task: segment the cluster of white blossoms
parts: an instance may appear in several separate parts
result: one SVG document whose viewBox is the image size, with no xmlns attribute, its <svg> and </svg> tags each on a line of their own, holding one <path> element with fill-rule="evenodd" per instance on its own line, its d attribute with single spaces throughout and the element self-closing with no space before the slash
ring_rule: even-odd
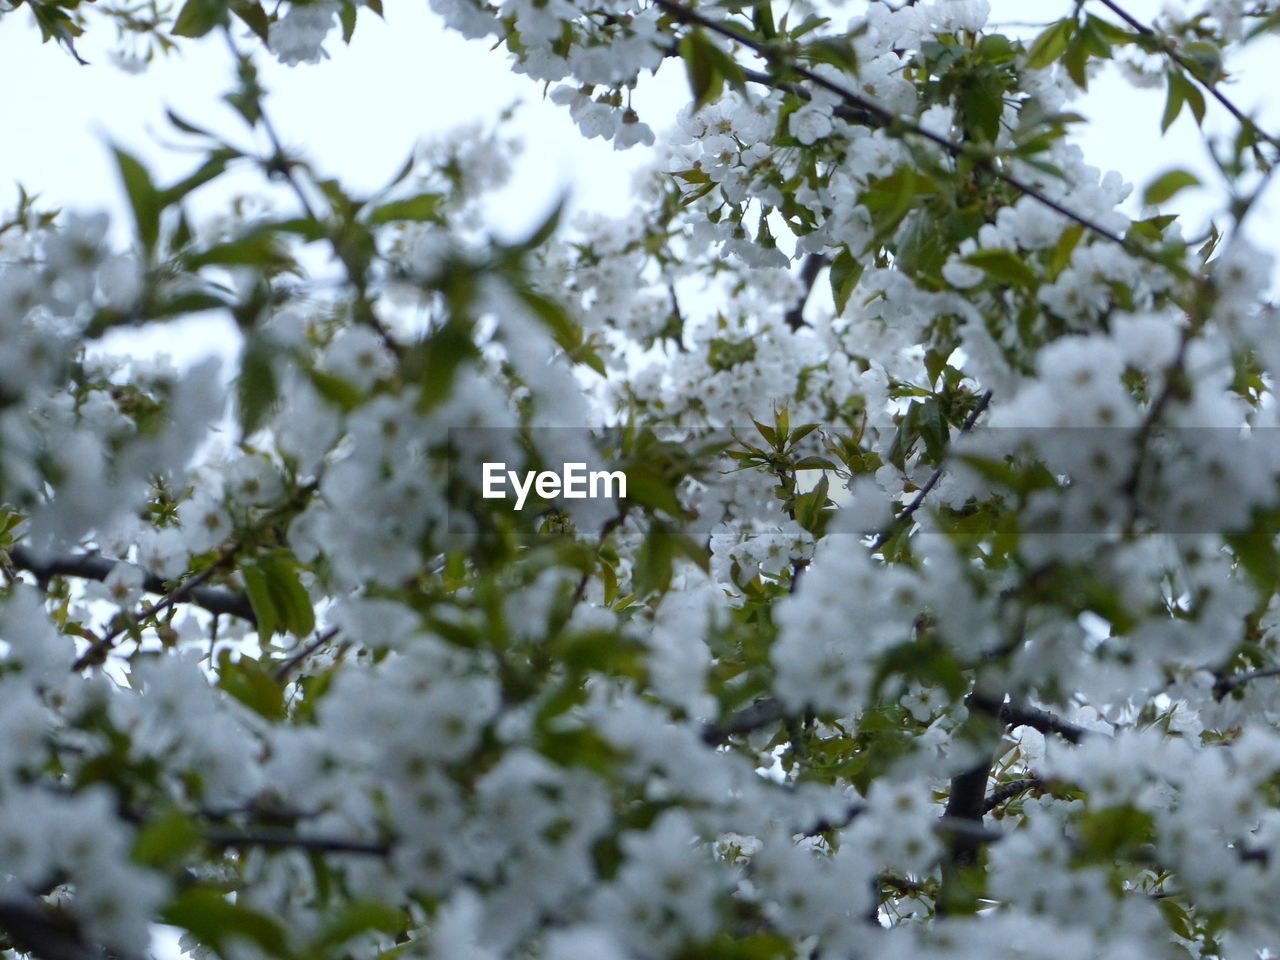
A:
<svg viewBox="0 0 1280 960">
<path fill-rule="evenodd" d="M 291 4 L 285 14 L 270 24 L 268 42 L 271 50 L 284 65 L 295 66 L 300 63 L 315 64 L 327 57 L 323 44 L 337 20 L 340 4 L 331 0 L 320 0 L 316 2 Z"/>
</svg>

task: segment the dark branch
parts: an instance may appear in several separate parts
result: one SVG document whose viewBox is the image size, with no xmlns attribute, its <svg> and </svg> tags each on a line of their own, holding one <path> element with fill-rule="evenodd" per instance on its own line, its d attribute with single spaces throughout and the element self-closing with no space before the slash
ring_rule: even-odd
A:
<svg viewBox="0 0 1280 960">
<path fill-rule="evenodd" d="M 989 812 L 1006 802 L 1031 789 L 1041 786 L 1043 782 L 1037 778 L 1029 778 L 1009 782 L 1002 785 L 987 796 L 984 805 L 984 812 Z"/>
<path fill-rule="evenodd" d="M 1230 692 L 1255 680 L 1280 676 L 1280 666 L 1276 666 L 1252 671 L 1230 677 L 1219 676 L 1214 685 L 1213 691 L 1215 699 L 1220 701 Z"/>
<path fill-rule="evenodd" d="M 724 742 L 731 736 L 749 733 L 775 723 L 785 717 L 781 703 L 773 698 L 762 698 L 736 714 L 723 726 L 710 723 L 704 725 L 702 739 L 709 745 L 718 745 Z"/>
<path fill-rule="evenodd" d="M 95 554 L 55 557 L 40 562 L 26 548 L 16 547 L 10 551 L 11 562 L 18 569 L 30 572 L 42 583 L 54 576 L 67 576 L 102 582 L 117 564 L 115 560 Z M 231 590 L 196 585 L 188 590 L 183 598 L 210 613 L 232 615 L 256 625 L 256 619 L 247 596 Z M 172 589 L 162 577 L 147 573 L 142 586 L 147 593 L 168 596 Z"/>
<path fill-rule="evenodd" d="M 35 900 L 17 900 L 7 897 L 0 899 L 0 928 L 17 950 L 43 960 L 104 960 L 105 954 L 102 949 L 83 940 L 75 925 L 68 916 Z"/>
<path fill-rule="evenodd" d="M 333 627 L 320 634 L 300 651 L 284 661 L 275 669 L 273 676 L 278 681 L 285 681 L 291 672 L 307 658 L 334 639 L 339 632 L 338 627 Z"/>
<path fill-rule="evenodd" d="M 797 302 L 784 316 L 786 323 L 793 332 L 808 324 L 803 317 L 804 311 L 818 275 L 830 261 L 825 255 L 818 253 L 807 255 L 801 270 L 800 277 L 803 287 L 803 291 Z"/>
<path fill-rule="evenodd" d="M 859 802 L 848 806 L 843 815 L 833 820 L 825 817 L 801 832 L 804 837 L 815 837 L 827 832 L 840 829 L 847 826 L 866 811 L 867 807 Z"/>
<path fill-rule="evenodd" d="M 970 834 L 969 827 L 956 828 L 958 824 L 970 824 L 981 829 L 985 810 L 986 785 L 991 771 L 992 757 L 988 755 L 972 768 L 952 778 L 951 789 L 943 819 L 956 833 L 952 840 L 952 848 L 949 858 L 955 866 L 966 866 L 975 863 L 980 843 Z"/>
<path fill-rule="evenodd" d="M 775 723 L 784 717 L 784 711 L 781 703 L 773 698 L 764 698 L 756 701 L 732 717 L 723 725 L 708 723 L 702 727 L 702 740 L 711 747 L 721 745 L 732 736 L 748 733 Z"/>
<path fill-rule="evenodd" d="M 263 830 L 242 832 L 214 830 L 205 834 L 205 841 L 214 847 L 228 848 L 259 847 L 269 849 L 300 849 L 323 853 L 363 855 L 385 857 L 390 853 L 391 844 L 384 842 L 369 842 L 322 836 L 299 835 L 291 832 Z"/>
<path fill-rule="evenodd" d="M 1011 727 L 1028 726 L 1044 734 L 1057 734 L 1073 744 L 1079 744 L 1090 731 L 1083 727 L 1071 723 L 1045 710 L 1011 701 L 1006 702 L 993 697 L 975 692 L 969 698 L 970 706 Z"/>
<path fill-rule="evenodd" d="M 742 72 L 745 80 L 785 92 L 807 101 L 812 100 L 812 94 L 802 86 L 782 81 L 772 75 L 743 67 Z M 883 118 L 862 108 L 842 103 L 834 105 L 833 116 L 852 125 L 873 128 L 880 128 L 886 125 Z"/>
</svg>

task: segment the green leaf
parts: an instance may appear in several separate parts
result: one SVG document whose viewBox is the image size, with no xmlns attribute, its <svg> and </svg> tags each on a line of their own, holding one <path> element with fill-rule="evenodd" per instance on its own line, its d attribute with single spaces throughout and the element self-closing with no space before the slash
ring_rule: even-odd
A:
<svg viewBox="0 0 1280 960">
<path fill-rule="evenodd" d="M 237 660 L 232 659 L 231 651 L 225 648 L 219 653 L 218 687 L 264 718 L 273 721 L 282 720 L 286 713 L 283 683 L 277 680 L 268 666 L 254 658 L 243 655 Z"/>
<path fill-rule="evenodd" d="M 984 76 L 963 86 L 957 98 L 963 126 L 974 139 L 992 144 L 998 137 L 1004 104 L 1004 91 L 999 73 L 991 71 Z"/>
<path fill-rule="evenodd" d="M 1280 551 L 1276 546 L 1273 537 L 1247 532 L 1229 534 L 1224 538 L 1230 547 L 1237 563 L 1254 583 L 1262 594 L 1268 596 L 1280 585 Z"/>
<path fill-rule="evenodd" d="M 1166 72 L 1167 85 L 1168 89 L 1166 103 L 1161 123 L 1162 133 L 1166 131 L 1176 119 L 1185 103 L 1189 106 L 1198 126 L 1202 123 L 1205 112 L 1205 99 L 1199 88 L 1175 68 Z"/>
<path fill-rule="evenodd" d="M 806 456 L 798 460 L 792 465 L 792 469 L 797 470 L 812 470 L 816 469 L 825 470 L 835 470 L 839 468 L 830 459 L 818 456 Z"/>
<path fill-rule="evenodd" d="M 987 248 L 975 252 L 964 258 L 964 262 L 981 269 L 991 278 L 1004 285 L 1022 287 L 1029 287 L 1035 285 L 1036 275 L 1021 257 L 1012 251 L 1001 248 Z"/>
<path fill-rule="evenodd" d="M 818 533 L 823 523 L 829 500 L 829 480 L 825 474 L 813 490 L 796 497 L 795 506 L 795 519 L 804 529 L 812 533 Z"/>
<path fill-rule="evenodd" d="M 178 15 L 171 31 L 173 35 L 192 38 L 201 37 L 227 21 L 227 4 L 222 0 L 187 0 Z"/>
<path fill-rule="evenodd" d="M 131 857 L 137 864 L 163 869 L 175 868 L 181 865 L 186 856 L 201 845 L 201 834 L 190 817 L 174 807 L 166 812 L 148 819 L 138 832 Z"/>
<path fill-rule="evenodd" d="M 240 155 L 229 147 L 213 151 L 205 162 L 191 174 L 161 192 L 160 196 L 162 204 L 167 206 L 179 201 L 198 188 L 221 175 L 226 169 L 229 162 Z"/>
<path fill-rule="evenodd" d="M 790 432 L 787 442 L 792 445 L 796 444 L 805 437 L 821 427 L 821 423 L 807 423 L 799 426 Z"/>
<path fill-rule="evenodd" d="M 763 38 L 767 40 L 777 35 L 777 30 L 772 11 L 772 0 L 759 0 L 752 6 L 752 20 L 755 31 Z"/>
<path fill-rule="evenodd" d="M 827 63 L 853 76 L 857 76 L 859 67 L 856 49 L 851 39 L 844 37 L 823 37 L 804 47 L 800 58 L 817 63 Z"/>
<path fill-rule="evenodd" d="M 1027 67 L 1034 69 L 1041 69 L 1048 66 L 1059 58 L 1066 49 L 1068 43 L 1077 26 L 1075 18 L 1065 18 L 1054 23 L 1036 37 L 1028 50 Z"/>
<path fill-rule="evenodd" d="M 439 193 L 424 193 L 412 198 L 387 203 L 373 208 L 369 214 L 369 223 L 374 224 L 383 224 L 396 221 L 425 222 L 437 220 L 441 197 Z"/>
<path fill-rule="evenodd" d="M 1144 194 L 1144 205 L 1157 205 L 1165 202 L 1182 190 L 1186 188 L 1200 185 L 1200 180 L 1193 174 L 1183 169 L 1175 169 L 1165 173 L 1160 176 L 1148 186 Z"/>
<path fill-rule="evenodd" d="M 627 484 L 627 500 L 635 502 L 652 510 L 662 510 L 673 518 L 679 518 L 685 514 L 672 484 L 655 471 L 643 466 L 626 468 Z"/>
<path fill-rule="evenodd" d="M 509 248 L 513 253 L 526 253 L 542 246 L 555 232 L 565 208 L 567 197 L 563 194 L 557 201 L 544 219 L 530 234 L 524 241 L 518 242 Z"/>
<path fill-rule="evenodd" d="M 446 398 L 451 392 L 454 379 L 460 366 L 477 352 L 467 321 L 454 315 L 437 331 L 427 339 L 416 345 L 407 353 L 404 365 L 406 375 L 418 383 L 420 390 L 420 408 L 425 411 Z"/>
<path fill-rule="evenodd" d="M 258 562 L 266 577 L 266 584 L 281 627 L 299 637 L 311 633 L 315 628 L 314 609 L 311 600 L 299 577 L 297 564 L 290 554 L 282 551 L 260 557 Z"/>
<path fill-rule="evenodd" d="M 269 19 L 260 2 L 256 0 L 249 2 L 245 0 L 231 0 L 230 9 L 263 43 L 267 43 L 269 39 Z"/>
<path fill-rule="evenodd" d="M 721 49 L 699 29 L 695 28 L 683 36 L 678 45 L 678 53 L 684 61 L 695 110 L 719 98 L 727 81 L 737 88 L 744 83 L 744 73 L 732 56 Z"/>
<path fill-rule="evenodd" d="M 188 121 L 170 109 L 166 109 L 165 113 L 167 118 L 173 126 L 186 133 L 211 139 L 216 139 L 210 132 Z"/>
<path fill-rule="evenodd" d="M 1182 938 L 1188 940 L 1196 939 L 1195 929 L 1191 921 L 1190 915 L 1186 907 L 1173 898 L 1166 896 L 1156 901 L 1156 905 L 1173 933 Z"/>
<path fill-rule="evenodd" d="M 772 427 L 752 418 L 752 421 L 758 431 L 770 445 L 776 448 L 779 446 L 777 431 Z"/>
<path fill-rule="evenodd" d="M 241 358 L 241 367 L 236 386 L 238 414 L 243 436 L 247 437 L 254 433 L 264 423 L 268 413 L 278 398 L 278 385 L 273 360 L 274 347 L 260 334 L 252 333 L 246 341 Z"/>
<path fill-rule="evenodd" d="M 924 403 L 915 405 L 917 412 L 916 421 L 920 438 L 924 441 L 928 458 L 935 463 L 940 463 L 946 454 L 949 440 L 949 428 L 941 407 L 937 400 L 932 398 Z"/>
<path fill-rule="evenodd" d="M 864 264 L 854 258 L 847 248 L 842 248 L 833 261 L 830 270 L 829 280 L 836 309 L 837 316 L 842 315 L 847 305 L 848 301 L 864 270 Z"/>
<path fill-rule="evenodd" d="M 362 404 L 366 398 L 354 383 L 333 373 L 312 368 L 307 371 L 308 376 L 318 393 L 325 399 L 345 412 L 349 412 Z"/>
<path fill-rule="evenodd" d="M 190 254 L 185 259 L 188 268 L 194 271 L 205 266 L 248 266 L 259 267 L 274 273 L 296 267 L 295 261 L 289 256 L 276 236 L 267 230 L 256 230 L 249 234 L 211 246 L 205 250 Z"/>
<path fill-rule="evenodd" d="M 583 331 L 572 319 L 566 309 L 555 300 L 526 286 L 520 286 L 515 291 L 520 300 L 549 328 L 557 343 L 568 352 L 573 350 L 582 343 Z"/>
<path fill-rule="evenodd" d="M 387 904 L 372 900 L 355 900 L 345 904 L 329 916 L 307 952 L 314 956 L 324 955 L 328 948 L 337 947 L 358 936 L 372 931 L 391 935 L 403 930 L 406 924 L 402 912 Z"/>
<path fill-rule="evenodd" d="M 350 0 L 341 0 L 339 11 L 339 17 L 342 30 L 342 39 L 345 44 L 349 44 L 354 33 L 357 15 L 357 6 Z"/>
<path fill-rule="evenodd" d="M 861 196 L 861 201 L 871 214 L 872 222 L 876 230 L 876 237 L 881 240 L 890 236 L 912 209 L 919 206 L 919 197 L 937 192 L 937 184 L 929 177 L 908 166 L 903 166 L 889 176 L 876 180 Z"/>
<path fill-rule="evenodd" d="M 160 194 L 143 164 L 133 156 L 119 147 L 113 147 L 113 151 L 132 211 L 138 236 L 144 251 L 150 256 L 154 254 L 159 239 L 160 217 L 164 205 Z"/>
<path fill-rule="evenodd" d="M 1165 107 L 1162 115 L 1161 126 L 1162 133 L 1166 132 L 1179 115 L 1185 99 L 1183 86 L 1177 82 L 1178 74 L 1174 71 L 1167 71 L 1167 95 Z"/>
<path fill-rule="evenodd" d="M 1051 282 L 1055 280 L 1070 262 L 1073 253 L 1083 235 L 1083 225 L 1074 224 L 1066 228 L 1050 252 L 1047 274 L 1047 279 Z"/>
<path fill-rule="evenodd" d="M 224 894 L 208 888 L 192 886 L 179 893 L 163 912 L 161 918 L 164 923 L 182 928 L 193 934 L 200 942 L 225 955 L 226 944 L 237 937 L 250 941 L 272 956 L 283 957 L 288 953 L 286 936 L 283 928 L 273 917 L 227 901 Z"/>
<path fill-rule="evenodd" d="M 275 632 L 278 616 L 268 585 L 265 572 L 255 564 L 245 564 L 241 569 L 241 573 L 255 618 L 260 641 L 268 640 Z"/>
<path fill-rule="evenodd" d="M 649 531 L 636 556 L 633 572 L 633 589 L 637 598 L 644 598 L 655 592 L 665 592 L 671 581 L 676 542 L 674 538 L 661 528 L 655 527 Z"/>
<path fill-rule="evenodd" d="M 1086 17 L 1086 22 L 1089 29 L 1097 33 L 1110 44 L 1126 45 L 1136 42 L 1137 35 L 1091 14 Z"/>
</svg>

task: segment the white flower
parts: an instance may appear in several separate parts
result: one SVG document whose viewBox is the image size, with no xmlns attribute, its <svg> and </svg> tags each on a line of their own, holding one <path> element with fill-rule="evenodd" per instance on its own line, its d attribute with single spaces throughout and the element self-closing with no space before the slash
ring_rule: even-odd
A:
<svg viewBox="0 0 1280 960">
<path fill-rule="evenodd" d="M 815 106 L 807 105 L 791 115 L 789 119 L 789 127 L 793 136 L 805 145 L 811 145 L 818 140 L 829 136 L 833 129 L 829 115 Z"/>
<path fill-rule="evenodd" d="M 136 604 L 141 596 L 145 576 L 143 570 L 135 564 L 119 561 L 112 569 L 103 583 L 109 598 L 120 607 L 130 607 Z"/>
<path fill-rule="evenodd" d="M 268 38 L 269 46 L 283 64 L 293 66 L 302 63 L 317 63 L 327 55 L 322 48 L 322 44 L 332 27 L 339 5 L 331 0 L 319 0 L 306 4 L 293 4 L 282 18 L 270 24 Z"/>
</svg>

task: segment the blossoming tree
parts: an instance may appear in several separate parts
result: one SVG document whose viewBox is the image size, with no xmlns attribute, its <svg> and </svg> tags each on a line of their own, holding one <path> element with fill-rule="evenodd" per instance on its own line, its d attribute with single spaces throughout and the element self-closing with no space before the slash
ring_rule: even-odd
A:
<svg viewBox="0 0 1280 960">
<path fill-rule="evenodd" d="M 381 3 L 203 0 L 91 10 L 74 0 L 18 0 L 72 56 L 81 30 L 117 26 L 132 57 L 192 42 L 229 43 L 247 146 L 170 115 L 201 161 L 172 184 L 116 151 L 134 223 L 128 249 L 113 249 L 103 219 L 46 211 L 24 194 L 0 231 L 0 923 L 4 950 L 55 960 L 147 956 L 157 922 L 179 927 L 193 955 L 240 958 L 823 958 L 1255 958 L 1280 941 L 1273 894 L 1280 882 L 1280 462 L 1271 379 L 1280 362 L 1269 262 L 1241 229 L 1276 163 L 1280 143 L 1231 99 L 1230 56 L 1280 30 L 1278 4 L 1213 1 L 1145 23 L 1111 0 L 1077 3 L 1026 41 L 989 29 L 984 0 L 853 4 L 655 0 L 432 0 L 448 27 L 495 42 L 591 135 L 635 147 L 675 118 L 638 116 L 629 92 L 658 68 L 687 70 L 692 102 L 627 220 L 550 221 L 516 244 L 486 234 L 479 205 L 505 171 L 498 135 L 420 150 L 382 192 L 356 195 L 280 144 L 254 57 L 312 63 Z M 1072 146 L 1070 101 L 1110 59 L 1168 91 L 1163 117 L 1135 117 L 1134 137 L 1154 140 L 1180 115 L 1225 111 L 1235 135 L 1210 144 L 1230 204 L 1206 237 L 1185 237 L 1169 202 L 1196 178 L 1176 168 L 1145 187 L 1143 220 L 1117 210 L 1130 188 Z M 243 340 L 230 388 L 212 363 L 177 371 L 97 348 L 105 333 L 204 311 L 233 316 Z M 524 470 L 590 463 L 626 475 L 626 498 L 573 500 L 536 490 L 522 511 L 483 495 L 483 462 Z M 189 211 L 191 197 L 232 169 L 256 171 L 290 191 L 286 200 L 202 224 Z"/>
</svg>

